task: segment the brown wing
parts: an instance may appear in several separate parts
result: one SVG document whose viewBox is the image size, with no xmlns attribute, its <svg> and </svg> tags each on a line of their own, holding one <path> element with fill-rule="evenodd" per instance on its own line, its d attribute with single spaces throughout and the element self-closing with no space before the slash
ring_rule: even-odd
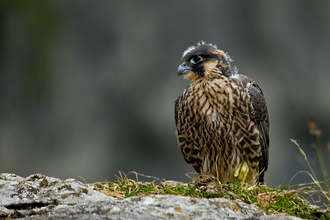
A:
<svg viewBox="0 0 330 220">
<path fill-rule="evenodd" d="M 252 110 L 251 113 L 252 120 L 257 124 L 260 134 L 261 141 L 262 145 L 262 158 L 259 164 L 259 170 L 263 172 L 259 176 L 259 182 L 264 182 L 264 172 L 268 169 L 269 151 L 269 120 L 267 108 L 265 99 L 261 89 L 253 80 L 246 76 L 238 74 L 238 78 L 243 84 L 247 89 L 250 97 L 250 102 Z"/>
</svg>

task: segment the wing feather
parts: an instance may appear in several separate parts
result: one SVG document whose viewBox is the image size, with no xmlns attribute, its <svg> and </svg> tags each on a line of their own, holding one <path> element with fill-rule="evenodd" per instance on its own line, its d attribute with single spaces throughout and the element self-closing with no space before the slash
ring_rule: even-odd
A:
<svg viewBox="0 0 330 220">
<path fill-rule="evenodd" d="M 243 84 L 247 90 L 250 98 L 251 112 L 251 116 L 253 121 L 257 124 L 260 134 L 261 141 L 262 145 L 262 158 L 259 164 L 259 171 L 263 171 L 259 177 L 259 182 L 264 182 L 264 172 L 268 169 L 269 153 L 269 121 L 268 112 L 265 99 L 261 89 L 254 80 L 246 76 L 237 73 L 236 78 L 240 80 Z"/>
</svg>

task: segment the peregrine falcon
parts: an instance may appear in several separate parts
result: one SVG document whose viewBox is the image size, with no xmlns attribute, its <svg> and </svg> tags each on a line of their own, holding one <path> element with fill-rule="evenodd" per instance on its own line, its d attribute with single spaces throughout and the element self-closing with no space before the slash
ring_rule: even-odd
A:
<svg viewBox="0 0 330 220">
<path fill-rule="evenodd" d="M 222 183 L 235 183 L 239 182 L 264 183 L 264 173 L 268 168 L 269 148 L 269 121 L 267 108 L 263 93 L 261 89 L 254 80 L 244 75 L 238 74 L 236 67 L 231 66 L 232 60 L 228 54 L 219 49 L 214 45 L 201 42 L 193 46 L 189 47 L 182 55 L 181 63 L 177 69 L 178 74 L 189 80 L 190 84 L 175 101 L 175 118 L 177 139 L 185 161 L 193 166 L 196 171 L 200 174 L 212 175 Z"/>
</svg>

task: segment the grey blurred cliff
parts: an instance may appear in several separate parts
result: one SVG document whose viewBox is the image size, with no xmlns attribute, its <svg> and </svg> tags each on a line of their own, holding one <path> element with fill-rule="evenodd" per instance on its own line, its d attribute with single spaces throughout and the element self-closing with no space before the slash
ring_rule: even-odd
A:
<svg viewBox="0 0 330 220">
<path fill-rule="evenodd" d="M 107 180 L 114 180 L 119 171 L 133 171 L 162 178 L 187 182 L 191 180 L 184 175 L 194 169 L 185 162 L 176 143 L 173 105 L 176 98 L 189 83 L 176 75 L 176 71 L 183 51 L 189 46 L 201 40 L 215 44 L 233 57 L 240 72 L 255 79 L 262 88 L 267 101 L 270 118 L 270 163 L 265 182 L 272 186 L 288 183 L 297 171 L 308 169 L 302 164 L 298 149 L 288 139 L 296 139 L 306 152 L 320 175 L 316 154 L 310 146 L 315 141 L 308 133 L 306 120 L 313 117 L 323 129 L 324 140 L 330 140 L 330 39 L 330 1 L 324 1 L 180 1 L 0 1 L 0 172 L 11 172 L 23 176 L 38 173 L 61 178 L 82 177 L 88 182 Z M 299 175 L 293 182 L 310 181 L 305 175 Z"/>
</svg>

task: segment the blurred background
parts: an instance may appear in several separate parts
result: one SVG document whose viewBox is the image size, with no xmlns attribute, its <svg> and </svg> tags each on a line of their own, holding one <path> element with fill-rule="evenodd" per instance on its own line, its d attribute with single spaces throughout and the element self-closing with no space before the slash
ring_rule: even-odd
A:
<svg viewBox="0 0 330 220">
<path fill-rule="evenodd" d="M 174 116 L 174 101 L 189 83 L 176 75 L 176 70 L 183 52 L 189 46 L 201 40 L 215 44 L 233 57 L 240 73 L 247 75 L 256 80 L 263 90 L 267 101 L 270 118 L 270 163 L 265 182 L 274 187 L 288 183 L 298 171 L 308 170 L 299 151 L 289 138 L 297 140 L 308 156 L 318 175 L 322 175 L 316 153 L 312 146 L 316 139 L 308 133 L 307 120 L 313 117 L 323 130 L 323 141 L 317 150 L 323 150 L 329 168 L 329 152 L 326 147 L 330 132 L 330 22 L 330 1 L 217 1 L 181 1 L 63 1 L 11 1 L 1 0 L 0 5 L 0 172 L 11 172 L 23 176 L 38 173 L 61 178 L 84 178 L 87 182 L 114 180 L 119 171 L 127 172 L 132 171 L 161 178 L 187 182 L 191 180 L 185 174 L 194 171 L 184 160 L 176 142 Z M 311 181 L 306 175 L 301 174 L 294 178 L 292 183 Z"/>
</svg>

